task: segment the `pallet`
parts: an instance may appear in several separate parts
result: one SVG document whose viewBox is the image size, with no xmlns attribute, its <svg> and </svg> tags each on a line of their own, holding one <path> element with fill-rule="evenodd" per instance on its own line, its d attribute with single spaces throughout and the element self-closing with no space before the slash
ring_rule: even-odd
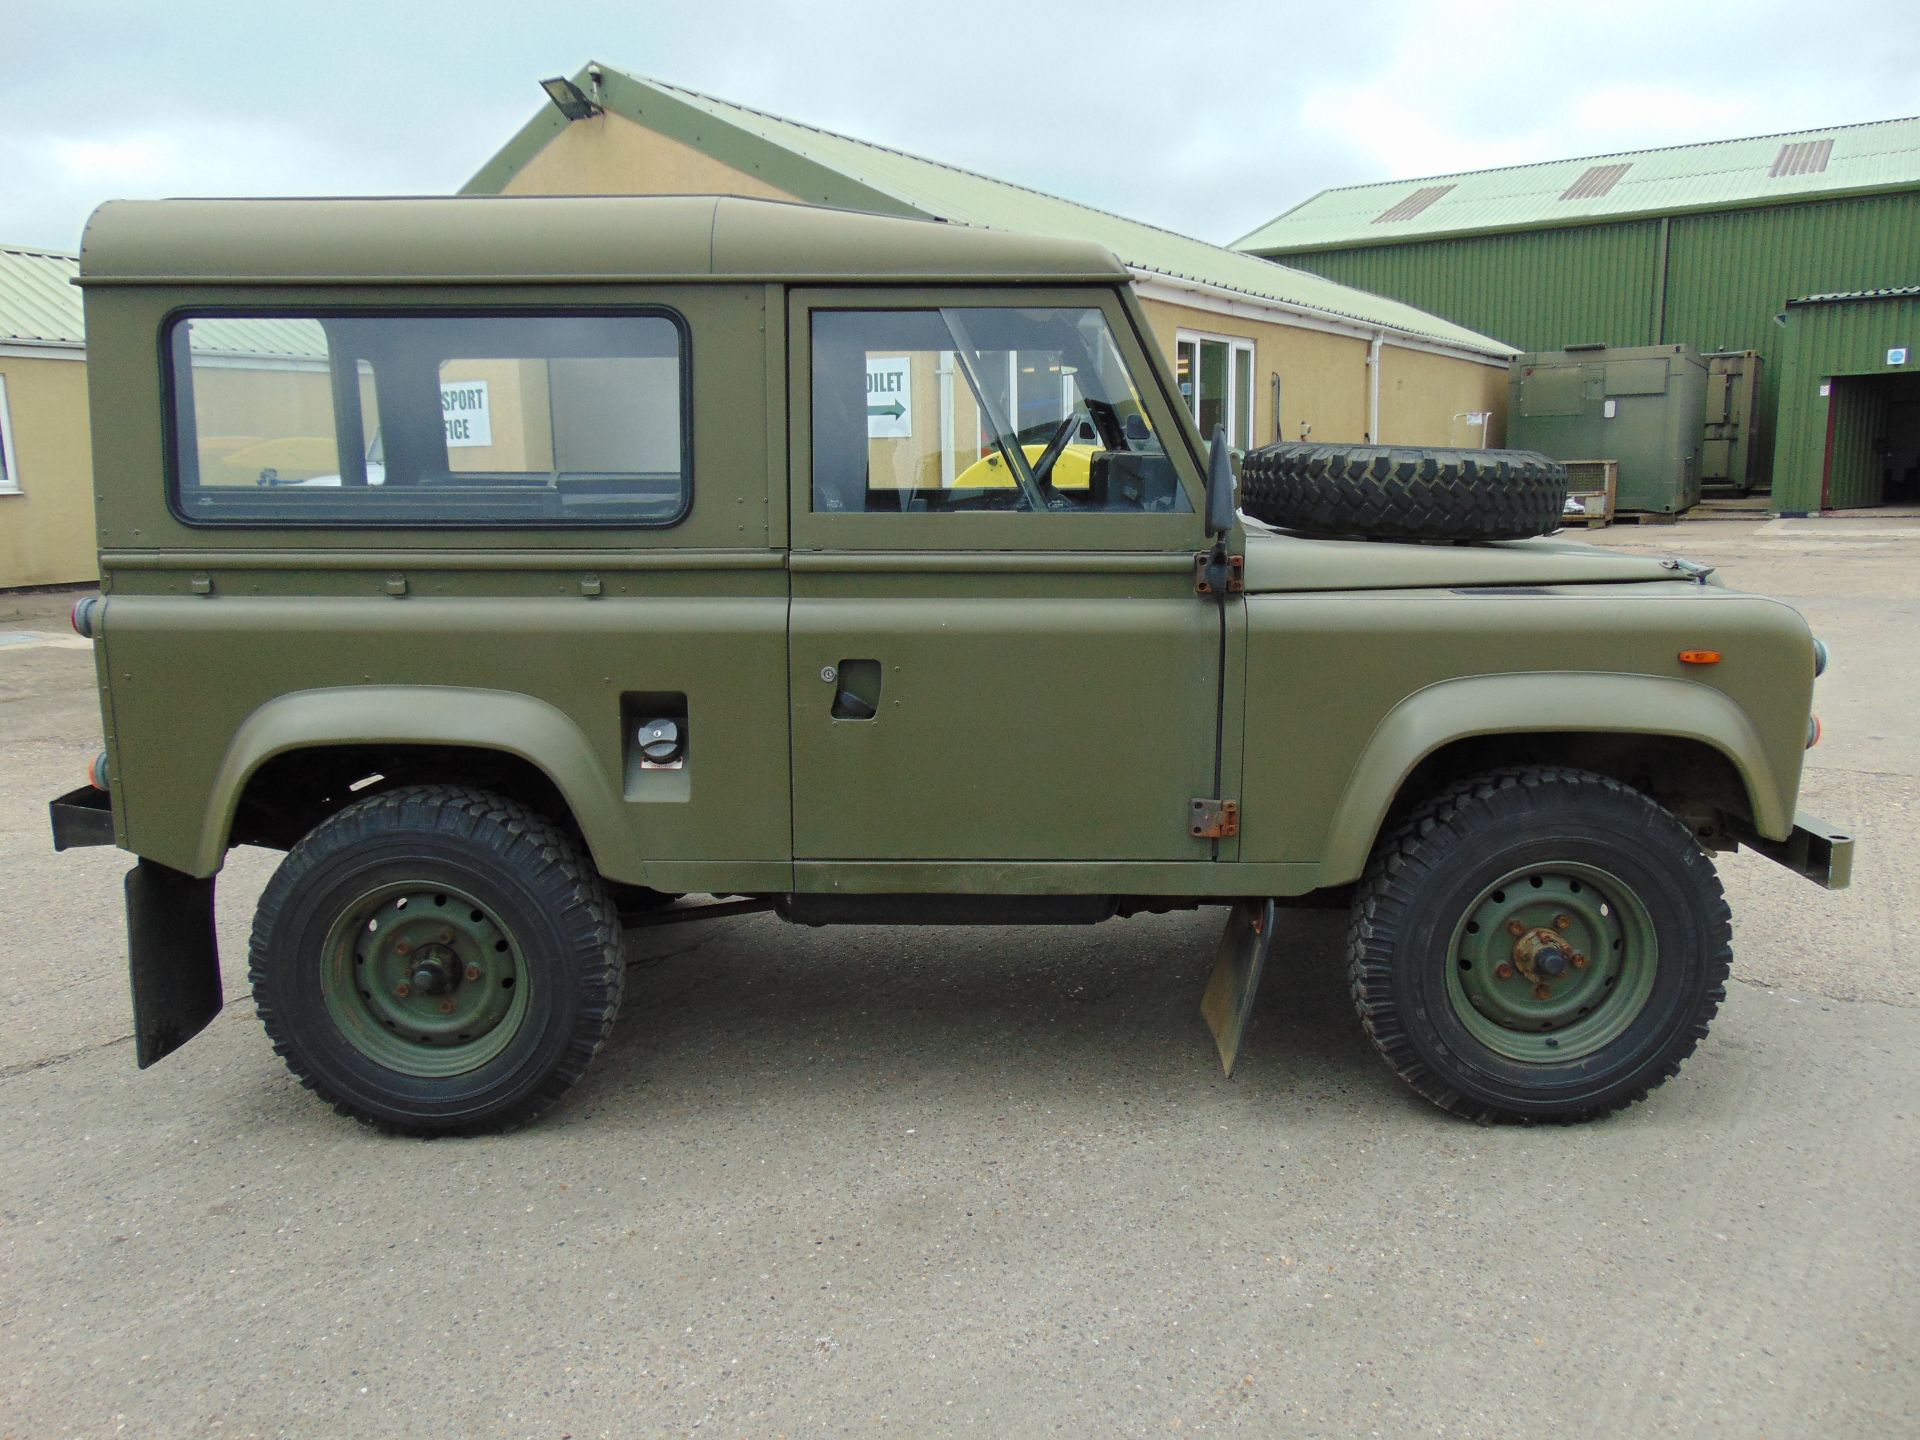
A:
<svg viewBox="0 0 1920 1440">
<path fill-rule="evenodd" d="M 1568 461 L 1569 495 L 1581 503 L 1586 513 L 1579 515 L 1565 515 L 1562 521 L 1562 527 L 1601 528 L 1615 521 L 1618 467 L 1615 461 Z"/>
</svg>

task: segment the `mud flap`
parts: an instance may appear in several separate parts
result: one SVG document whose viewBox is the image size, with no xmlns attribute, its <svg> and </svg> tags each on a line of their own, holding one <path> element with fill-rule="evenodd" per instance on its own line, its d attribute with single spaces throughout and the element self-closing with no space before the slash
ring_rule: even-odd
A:
<svg viewBox="0 0 1920 1440">
<path fill-rule="evenodd" d="M 220 1012 L 223 999 L 214 921 L 214 878 L 199 879 L 143 859 L 127 875 L 125 883 L 137 1065 L 143 1070 L 188 1042 Z"/>
<path fill-rule="evenodd" d="M 1231 1077 L 1273 938 L 1275 922 L 1275 903 L 1269 899 L 1262 901 L 1241 901 L 1232 908 L 1218 946 L 1216 965 L 1203 994 L 1200 1010 L 1215 1038 L 1225 1074 Z"/>
</svg>

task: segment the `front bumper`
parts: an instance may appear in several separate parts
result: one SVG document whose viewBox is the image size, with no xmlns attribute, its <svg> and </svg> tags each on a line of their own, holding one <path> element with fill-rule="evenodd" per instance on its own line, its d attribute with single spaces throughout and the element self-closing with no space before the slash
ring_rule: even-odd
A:
<svg viewBox="0 0 1920 1440">
<path fill-rule="evenodd" d="M 110 794 L 88 785 L 64 794 L 49 802 L 54 851 L 86 846 L 112 845 L 116 843 L 113 813 Z"/>
<path fill-rule="evenodd" d="M 1851 835 L 1804 813 L 1796 813 L 1793 831 L 1786 840 L 1775 840 L 1762 836 L 1747 825 L 1736 830 L 1736 837 L 1741 844 L 1827 889 L 1844 890 L 1850 883 L 1854 845 Z"/>
</svg>

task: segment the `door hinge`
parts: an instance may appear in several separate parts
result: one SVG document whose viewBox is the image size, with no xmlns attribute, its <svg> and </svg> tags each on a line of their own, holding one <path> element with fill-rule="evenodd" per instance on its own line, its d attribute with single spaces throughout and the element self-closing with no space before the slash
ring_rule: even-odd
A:
<svg viewBox="0 0 1920 1440">
<path fill-rule="evenodd" d="M 1196 593 L 1204 595 L 1220 592 L 1239 593 L 1244 591 L 1244 557 L 1240 555 L 1217 555 L 1212 552 L 1198 552 L 1194 558 L 1194 580 Z"/>
<path fill-rule="evenodd" d="M 1193 838 L 1214 839 L 1231 838 L 1239 834 L 1239 806 L 1237 801 L 1206 798 L 1195 798 L 1190 801 L 1189 830 Z"/>
</svg>

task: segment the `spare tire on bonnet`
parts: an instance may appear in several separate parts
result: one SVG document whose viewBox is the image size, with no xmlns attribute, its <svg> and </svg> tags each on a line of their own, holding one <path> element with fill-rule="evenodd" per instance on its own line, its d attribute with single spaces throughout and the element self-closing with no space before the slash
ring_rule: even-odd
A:
<svg viewBox="0 0 1920 1440">
<path fill-rule="evenodd" d="M 1567 492 L 1567 473 L 1563 464 L 1533 451 L 1277 443 L 1246 453 L 1240 471 L 1240 506 L 1247 514 L 1270 525 L 1314 535 L 1404 540 L 1502 540 L 1546 535 L 1561 527 Z"/>
</svg>

